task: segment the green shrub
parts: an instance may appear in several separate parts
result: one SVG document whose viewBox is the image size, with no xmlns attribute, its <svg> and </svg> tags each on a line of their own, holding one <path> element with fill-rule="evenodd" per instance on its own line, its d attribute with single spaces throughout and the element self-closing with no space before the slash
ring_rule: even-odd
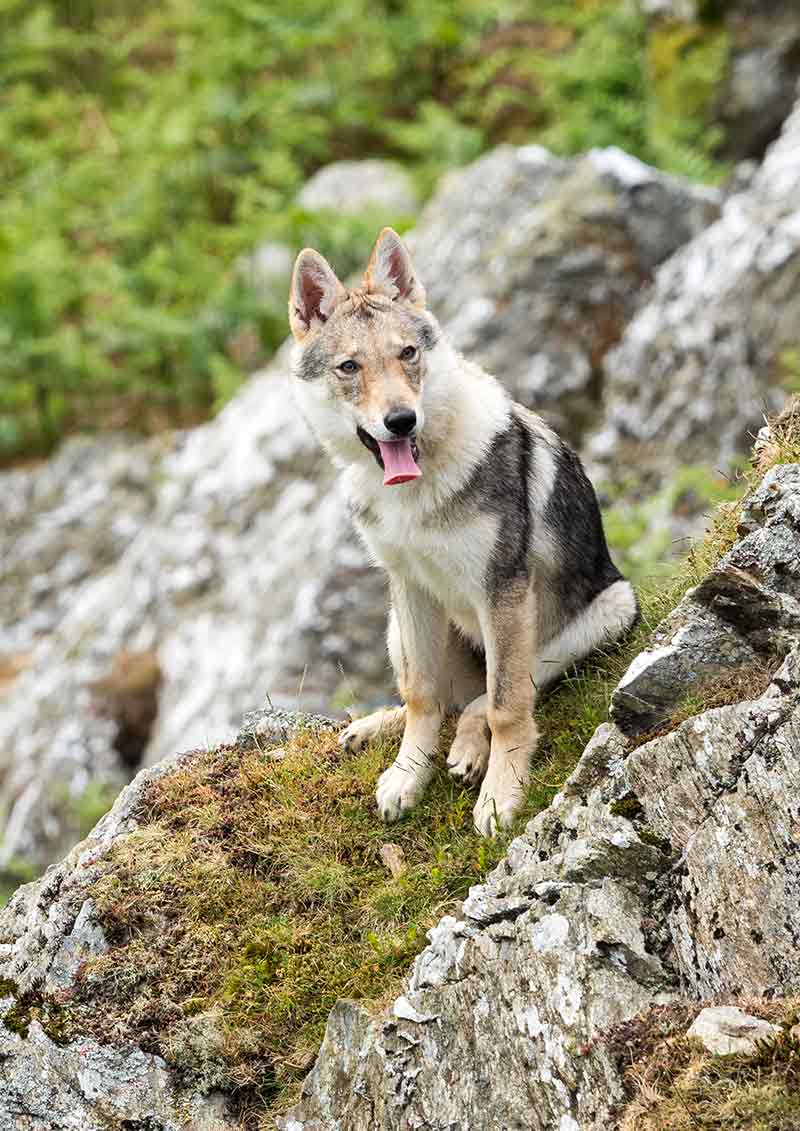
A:
<svg viewBox="0 0 800 1131">
<path fill-rule="evenodd" d="M 610 142 L 671 167 L 709 169 L 704 97 L 694 98 L 690 112 L 666 99 L 656 119 L 648 110 L 648 72 L 643 26 L 625 0 L 543 0 L 534 14 L 519 0 L 344 0 L 334 5 L 318 0 L 291 7 L 273 0 L 104 0 L 4 0 L 0 7 L 0 321 L 0 455 L 51 446 L 66 429 L 127 424 L 152 428 L 194 420 L 231 395 L 246 372 L 265 358 L 286 333 L 284 296 L 266 300 L 254 295 L 237 263 L 265 238 L 318 246 L 345 268 L 363 257 L 374 234 L 375 218 L 309 214 L 293 204 L 298 188 L 315 169 L 334 159 L 384 155 L 405 161 L 427 193 L 443 170 L 502 140 L 542 140 L 563 153 Z M 700 49 L 675 52 L 675 90 L 712 87 L 725 58 L 718 52 L 711 64 Z M 380 217 L 403 226 L 410 217 Z"/>
</svg>

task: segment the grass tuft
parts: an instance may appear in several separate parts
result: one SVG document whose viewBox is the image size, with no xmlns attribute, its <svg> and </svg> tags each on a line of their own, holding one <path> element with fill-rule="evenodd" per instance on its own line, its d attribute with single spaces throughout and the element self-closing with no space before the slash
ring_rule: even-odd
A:
<svg viewBox="0 0 800 1131">
<path fill-rule="evenodd" d="M 621 1131 L 795 1131 L 800 1125 L 800 1040 L 792 1027 L 797 1017 L 798 999 L 779 1001 L 743 1001 L 740 1006 L 781 1026 L 781 1032 L 759 1042 L 753 1055 L 711 1056 L 699 1042 L 686 1036 L 686 1031 L 699 1006 L 658 1007 L 627 1022 L 604 1039 L 623 1067 L 629 1101 L 618 1122 Z"/>
</svg>

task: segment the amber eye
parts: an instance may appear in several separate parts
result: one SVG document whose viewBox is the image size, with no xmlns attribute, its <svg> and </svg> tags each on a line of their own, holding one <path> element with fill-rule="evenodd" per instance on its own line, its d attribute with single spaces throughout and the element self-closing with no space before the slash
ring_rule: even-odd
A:
<svg viewBox="0 0 800 1131">
<path fill-rule="evenodd" d="M 409 361 L 414 359 L 418 352 L 418 348 L 412 345 L 408 345 L 400 352 L 399 356 L 400 360 Z"/>
<path fill-rule="evenodd" d="M 349 374 L 357 372 L 359 368 L 358 364 L 353 359 L 348 359 L 339 365 L 340 371 Z"/>
</svg>

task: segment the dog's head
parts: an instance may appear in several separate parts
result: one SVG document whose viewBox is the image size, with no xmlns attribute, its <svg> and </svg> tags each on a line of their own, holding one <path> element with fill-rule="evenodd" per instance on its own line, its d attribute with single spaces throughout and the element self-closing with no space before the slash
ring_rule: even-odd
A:
<svg viewBox="0 0 800 1131">
<path fill-rule="evenodd" d="M 435 320 L 425 311 L 425 293 L 403 244 L 393 229 L 385 228 L 378 237 L 360 287 L 348 291 L 319 252 L 307 249 L 299 254 L 294 268 L 289 301 L 290 326 L 298 346 L 294 368 L 302 406 L 322 441 L 344 460 L 364 457 L 366 448 L 383 470 L 385 485 L 407 482 L 420 477 L 419 445 L 425 426 L 423 399 L 428 355 L 439 337 Z"/>
</svg>

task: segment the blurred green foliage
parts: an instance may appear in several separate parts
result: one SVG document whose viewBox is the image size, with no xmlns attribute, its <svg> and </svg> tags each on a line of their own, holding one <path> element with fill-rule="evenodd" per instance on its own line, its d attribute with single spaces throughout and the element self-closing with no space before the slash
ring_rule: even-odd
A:
<svg viewBox="0 0 800 1131">
<path fill-rule="evenodd" d="M 695 100 L 692 123 L 664 102 L 654 114 L 644 27 L 626 0 L 543 0 L 533 8 L 519 0 L 313 0 L 288 6 L 275 0 L 32 0 L 0 1 L 0 457 L 49 447 L 67 429 L 124 424 L 151 428 L 195 419 L 231 395 L 247 370 L 262 360 L 285 335 L 285 296 L 257 296 L 236 263 L 264 239 L 319 246 L 345 272 L 366 254 L 376 226 L 370 218 L 309 214 L 293 203 L 299 186 L 317 168 L 335 159 L 387 155 L 408 163 L 426 193 L 444 168 L 464 162 L 499 140 L 540 140 L 565 153 L 610 142 L 671 168 L 711 176 L 714 136 L 703 120 L 703 98 Z M 717 50 L 707 81 L 725 64 Z"/>
</svg>

